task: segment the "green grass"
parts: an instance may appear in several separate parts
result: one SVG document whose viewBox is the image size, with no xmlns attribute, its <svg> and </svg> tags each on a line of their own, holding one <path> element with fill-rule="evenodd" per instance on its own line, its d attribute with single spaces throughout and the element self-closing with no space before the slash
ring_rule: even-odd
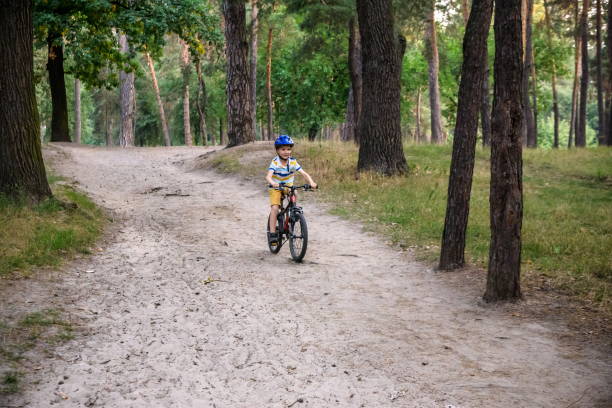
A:
<svg viewBox="0 0 612 408">
<path fill-rule="evenodd" d="M 611 312 L 610 290 L 612 286 L 612 163 L 612 150 L 607 148 L 566 150 L 524 150 L 523 276 L 527 279 L 545 280 L 551 285 Z M 334 214 L 359 219 L 382 231 L 399 245 L 418 248 L 416 252 L 421 259 L 432 261 L 438 259 L 446 206 L 447 187 L 452 147 L 448 146 L 412 145 L 404 148 L 411 172 L 408 176 L 387 178 L 371 174 L 356 175 L 357 148 L 351 144 L 299 142 L 294 153 L 304 168 L 320 184 L 322 197 L 332 204 Z M 489 152 L 479 147 L 476 157 L 466 251 L 469 262 L 482 267 L 486 266 L 490 239 L 489 218 Z M 235 161 L 230 170 L 263 179 L 266 166 L 275 153 L 270 145 L 251 145 L 217 153 L 213 160 L 218 162 Z M 269 157 L 258 154 L 258 160 L 236 159 L 249 150 L 269 150 Z"/>
<path fill-rule="evenodd" d="M 0 223 L 3 227 L 0 231 L 0 278 L 16 277 L 26 275 L 32 267 L 47 266 L 56 266 L 77 253 L 90 253 L 90 248 L 102 231 L 105 221 L 104 214 L 86 196 L 63 184 L 52 184 L 53 197 L 32 207 L 0 197 Z M 51 177 L 52 180 L 58 181 L 58 177 Z"/>
</svg>

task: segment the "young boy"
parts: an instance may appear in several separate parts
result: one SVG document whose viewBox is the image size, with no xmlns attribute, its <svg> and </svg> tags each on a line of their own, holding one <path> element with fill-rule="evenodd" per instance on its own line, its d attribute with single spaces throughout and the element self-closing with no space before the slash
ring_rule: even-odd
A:
<svg viewBox="0 0 612 408">
<path fill-rule="evenodd" d="M 295 159 L 291 155 L 294 144 L 293 140 L 287 135 L 280 135 L 275 141 L 275 147 L 277 155 L 270 163 L 266 177 L 266 180 L 271 187 L 269 193 L 271 209 L 269 218 L 270 228 L 269 242 L 273 243 L 278 241 L 278 233 L 276 230 L 276 222 L 281 203 L 282 193 L 278 188 L 281 182 L 288 186 L 293 185 L 294 175 L 296 172 L 304 176 L 312 188 L 316 188 L 317 184 L 313 180 L 309 174 L 305 172 Z"/>
</svg>

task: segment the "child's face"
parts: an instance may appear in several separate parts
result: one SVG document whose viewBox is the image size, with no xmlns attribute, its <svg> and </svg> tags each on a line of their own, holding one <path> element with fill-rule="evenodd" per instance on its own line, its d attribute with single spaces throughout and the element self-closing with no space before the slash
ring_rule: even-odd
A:
<svg viewBox="0 0 612 408">
<path fill-rule="evenodd" d="M 281 146 L 281 147 L 277 149 L 277 153 L 281 159 L 286 160 L 290 157 L 291 157 L 292 147 L 290 146 Z"/>
</svg>

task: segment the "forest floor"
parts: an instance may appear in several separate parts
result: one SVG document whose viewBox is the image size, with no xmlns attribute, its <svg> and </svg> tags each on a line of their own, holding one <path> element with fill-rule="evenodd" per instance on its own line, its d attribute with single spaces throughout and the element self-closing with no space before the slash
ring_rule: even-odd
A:
<svg viewBox="0 0 612 408">
<path fill-rule="evenodd" d="M 481 304 L 482 289 L 466 273 L 442 274 L 414 260 L 410 253 L 389 246 L 381 236 L 364 231 L 360 225 L 330 215 L 313 195 L 301 194 L 310 232 L 309 250 L 302 265 L 291 262 L 287 247 L 274 256 L 267 249 L 264 230 L 268 212 L 267 195 L 263 184 L 189 167 L 195 158 L 212 148 L 153 148 L 113 149 L 53 144 L 45 153 L 58 174 L 65 176 L 111 214 L 114 220 L 104 240 L 91 256 L 72 261 L 60 271 L 42 271 L 33 278 L 1 283 L 0 314 L 17 316 L 45 309 L 60 309 L 74 328 L 74 339 L 44 350 L 38 348 L 27 353 L 25 364 L 31 367 L 22 393 L 0 396 L 0 407 L 372 407 L 608 407 L 612 402 L 612 356 L 608 338 L 600 343 L 588 341 L 568 328 L 554 311 L 546 317 L 532 311 L 540 306 L 529 298 L 518 304 L 495 306 Z"/>
</svg>

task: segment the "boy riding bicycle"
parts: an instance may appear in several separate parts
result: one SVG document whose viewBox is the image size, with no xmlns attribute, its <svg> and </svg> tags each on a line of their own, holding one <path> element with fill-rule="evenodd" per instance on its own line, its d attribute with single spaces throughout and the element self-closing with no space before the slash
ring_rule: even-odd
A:
<svg viewBox="0 0 612 408">
<path fill-rule="evenodd" d="M 294 176 L 296 172 L 304 176 L 312 188 L 316 188 L 317 184 L 313 180 L 309 174 L 304 171 L 295 158 L 291 157 L 291 153 L 295 142 L 287 135 L 280 135 L 274 142 L 277 155 L 271 162 L 268 168 L 266 179 L 271 188 L 269 190 L 270 205 L 271 207 L 269 221 L 270 229 L 269 241 L 272 243 L 278 241 L 279 237 L 276 228 L 276 222 L 280 207 L 283 193 L 279 188 L 281 184 L 285 186 L 293 186 Z"/>
</svg>

